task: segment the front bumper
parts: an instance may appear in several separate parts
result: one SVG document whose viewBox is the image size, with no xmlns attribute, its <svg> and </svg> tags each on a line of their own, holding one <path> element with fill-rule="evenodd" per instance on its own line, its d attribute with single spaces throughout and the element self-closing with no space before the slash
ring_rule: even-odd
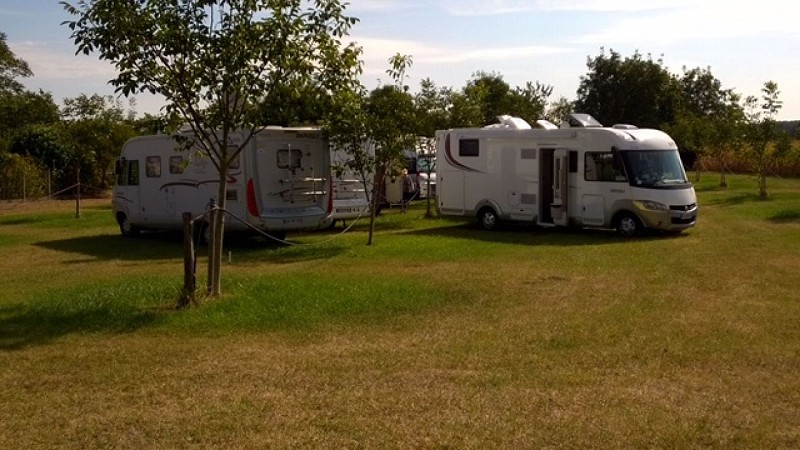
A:
<svg viewBox="0 0 800 450">
<path fill-rule="evenodd" d="M 655 229 L 667 231 L 680 231 L 694 226 L 696 222 L 698 208 L 696 204 L 690 205 L 670 205 L 668 211 L 660 210 L 650 210 L 637 205 L 637 213 L 644 223 L 645 227 Z"/>
</svg>

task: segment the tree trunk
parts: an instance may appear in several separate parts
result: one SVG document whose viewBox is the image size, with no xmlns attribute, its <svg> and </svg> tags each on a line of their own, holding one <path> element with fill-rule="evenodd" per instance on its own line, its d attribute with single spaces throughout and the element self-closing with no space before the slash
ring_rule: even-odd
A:
<svg viewBox="0 0 800 450">
<path fill-rule="evenodd" d="M 383 176 L 376 173 L 373 179 L 372 197 L 371 199 L 370 218 L 368 239 L 367 246 L 372 245 L 373 241 L 376 218 L 378 209 L 382 195 L 381 187 L 383 183 Z"/>
<path fill-rule="evenodd" d="M 216 297 L 221 295 L 221 264 L 223 244 L 224 228 L 224 221 L 226 202 L 227 178 L 226 174 L 227 170 L 220 170 L 220 181 L 218 193 L 217 206 L 212 214 L 211 241 L 209 244 L 209 269 L 208 292 L 211 296 Z"/>
<path fill-rule="evenodd" d="M 767 173 L 766 164 L 760 168 L 759 179 L 759 198 L 768 198 L 767 187 Z"/>
</svg>

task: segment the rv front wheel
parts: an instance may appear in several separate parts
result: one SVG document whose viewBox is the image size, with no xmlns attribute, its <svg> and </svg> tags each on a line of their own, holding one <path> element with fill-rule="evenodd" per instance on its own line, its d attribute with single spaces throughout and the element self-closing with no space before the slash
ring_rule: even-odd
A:
<svg viewBox="0 0 800 450">
<path fill-rule="evenodd" d="M 616 229 L 619 234 L 624 237 L 633 237 L 641 234 L 643 227 L 642 223 L 634 214 L 627 212 L 623 212 L 618 217 Z"/>
<path fill-rule="evenodd" d="M 495 212 L 491 207 L 486 207 L 481 209 L 478 215 L 479 225 L 485 230 L 491 230 L 495 228 L 498 220 Z"/>
<path fill-rule="evenodd" d="M 126 237 L 132 237 L 138 235 L 140 230 L 132 225 L 125 214 L 120 214 L 118 217 L 118 222 L 121 234 Z"/>
</svg>

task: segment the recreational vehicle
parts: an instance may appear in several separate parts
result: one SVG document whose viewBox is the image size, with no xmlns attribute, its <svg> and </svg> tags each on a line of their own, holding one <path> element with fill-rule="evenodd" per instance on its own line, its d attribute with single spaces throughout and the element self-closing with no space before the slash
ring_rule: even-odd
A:
<svg viewBox="0 0 800 450">
<path fill-rule="evenodd" d="M 559 127 L 545 121 L 538 122 L 545 129 L 535 129 L 519 118 L 501 116 L 501 123 L 487 127 L 441 130 L 436 132 L 437 172 L 437 206 L 442 214 L 476 217 L 483 229 L 493 229 L 500 220 L 529 222 L 543 226 L 576 226 L 614 228 L 623 236 L 635 236 L 647 228 L 678 233 L 696 224 L 697 204 L 694 188 L 688 180 L 675 143 L 666 133 L 651 129 L 639 129 L 630 125 L 603 126 L 587 114 L 574 114 Z"/>
<path fill-rule="evenodd" d="M 268 127 L 254 135 L 242 150 L 238 158 L 227 174 L 226 211 L 242 220 L 226 219 L 226 230 L 237 231 L 255 228 L 274 235 L 283 236 L 286 231 L 318 229 L 329 225 L 332 205 L 329 146 L 320 129 Z M 195 216 L 201 216 L 211 204 L 218 202 L 218 172 L 209 157 L 201 154 L 195 149 L 182 149 L 172 136 L 154 135 L 133 138 L 125 144 L 116 165 L 117 175 L 113 199 L 113 213 L 123 235 L 130 236 L 146 229 L 162 230 L 182 229 L 182 212 L 190 212 Z M 233 134 L 230 145 L 238 147 L 244 138 L 244 132 Z"/>
<path fill-rule="evenodd" d="M 333 181 L 332 187 L 333 195 L 333 202 L 332 221 L 331 225 L 335 225 L 337 221 L 346 221 L 369 215 L 369 203 L 365 183 L 370 186 L 372 182 L 372 175 L 368 176 L 366 180 L 362 179 L 360 174 L 348 167 L 348 161 L 352 158 L 344 150 L 331 150 Z"/>
</svg>

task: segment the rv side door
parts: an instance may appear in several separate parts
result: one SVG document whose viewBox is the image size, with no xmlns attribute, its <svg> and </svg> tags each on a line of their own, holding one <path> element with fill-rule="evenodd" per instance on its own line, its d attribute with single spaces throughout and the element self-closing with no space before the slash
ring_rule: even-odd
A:
<svg viewBox="0 0 800 450">
<path fill-rule="evenodd" d="M 556 149 L 554 154 L 553 171 L 553 201 L 550 206 L 554 224 L 564 226 L 568 225 L 568 203 L 569 191 L 568 187 L 569 151 L 565 149 Z"/>
</svg>

